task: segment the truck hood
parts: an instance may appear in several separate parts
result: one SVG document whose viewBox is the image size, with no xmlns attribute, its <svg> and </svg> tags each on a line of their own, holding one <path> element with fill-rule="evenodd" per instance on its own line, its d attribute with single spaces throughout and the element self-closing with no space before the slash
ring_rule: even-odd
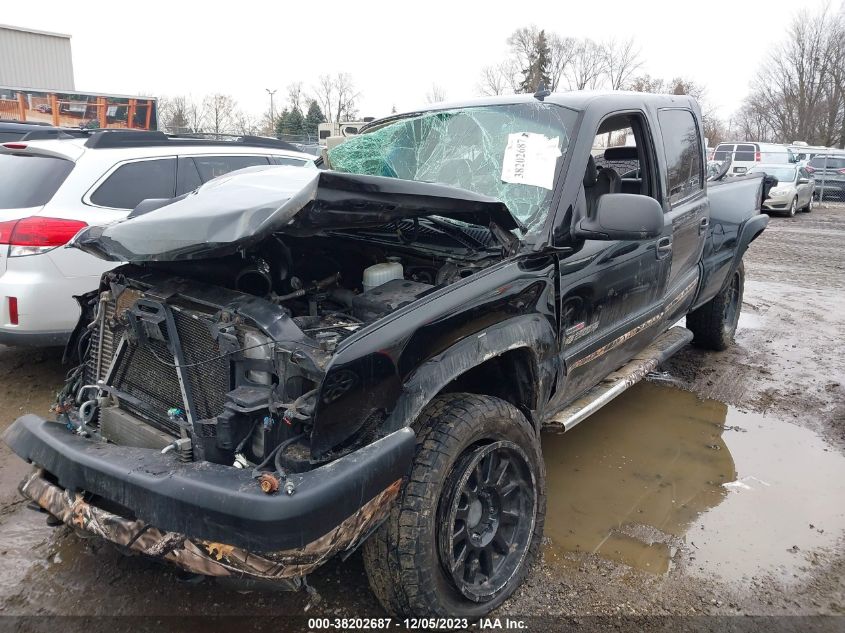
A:
<svg viewBox="0 0 845 633">
<path fill-rule="evenodd" d="M 193 192 L 173 199 L 144 201 L 123 221 L 105 226 L 91 226 L 82 231 L 68 244 L 106 260 L 133 262 L 201 259 L 228 255 L 255 244 L 278 232 L 299 235 L 315 235 L 323 231 L 379 226 L 398 219 L 435 215 L 487 226 L 493 223 L 506 230 L 520 228 L 519 224 L 503 202 L 477 193 L 440 184 L 293 167 L 268 165 L 248 168 L 214 179 Z"/>
</svg>

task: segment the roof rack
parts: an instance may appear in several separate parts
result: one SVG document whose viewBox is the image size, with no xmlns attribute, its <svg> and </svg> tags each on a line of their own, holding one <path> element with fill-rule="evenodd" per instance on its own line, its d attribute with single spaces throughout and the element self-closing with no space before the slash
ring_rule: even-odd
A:
<svg viewBox="0 0 845 633">
<path fill-rule="evenodd" d="M 89 131 L 76 128 L 49 128 L 41 130 L 34 130 L 27 133 L 20 139 L 21 141 L 44 140 L 56 139 L 57 140 L 75 138 L 83 138 L 89 136 Z"/>
<path fill-rule="evenodd" d="M 96 129 L 82 131 L 87 133 L 88 139 L 85 144 L 87 148 L 116 148 L 162 146 L 183 146 L 200 145 L 231 146 L 235 144 L 246 146 L 282 149 L 290 151 L 300 151 L 290 143 L 273 138 L 247 135 L 197 134 L 168 135 L 160 131 L 151 131 L 124 129 Z M 221 136 L 230 138 L 230 140 L 219 140 Z M 204 138 L 206 136 L 215 136 L 215 139 Z"/>
</svg>

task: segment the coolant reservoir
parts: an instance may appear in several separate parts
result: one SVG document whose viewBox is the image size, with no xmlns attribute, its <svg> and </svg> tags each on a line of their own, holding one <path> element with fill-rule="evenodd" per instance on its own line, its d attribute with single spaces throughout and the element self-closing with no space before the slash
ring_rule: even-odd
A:
<svg viewBox="0 0 845 633">
<path fill-rule="evenodd" d="M 366 292 L 376 287 L 393 280 L 400 279 L 404 279 L 404 273 L 402 264 L 396 259 L 391 258 L 389 261 L 371 266 L 363 270 L 363 291 Z"/>
</svg>

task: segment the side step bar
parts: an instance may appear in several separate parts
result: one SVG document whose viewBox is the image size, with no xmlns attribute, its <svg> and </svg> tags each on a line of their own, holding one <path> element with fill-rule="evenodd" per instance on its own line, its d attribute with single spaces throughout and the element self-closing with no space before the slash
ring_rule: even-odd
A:
<svg viewBox="0 0 845 633">
<path fill-rule="evenodd" d="M 544 425 L 545 429 L 562 432 L 568 431 L 625 391 L 643 379 L 663 362 L 693 340 L 693 333 L 688 329 L 678 326 L 669 329 L 635 357 L 629 363 L 607 376 L 604 380 L 556 414 Z"/>
</svg>

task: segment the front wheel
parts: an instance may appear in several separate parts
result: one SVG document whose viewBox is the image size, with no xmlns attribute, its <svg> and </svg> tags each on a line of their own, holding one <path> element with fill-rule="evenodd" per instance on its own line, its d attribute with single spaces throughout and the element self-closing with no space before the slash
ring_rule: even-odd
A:
<svg viewBox="0 0 845 633">
<path fill-rule="evenodd" d="M 793 217 L 796 215 L 797 207 L 797 197 L 796 197 L 792 199 L 788 213 L 789 217 Z"/>
<path fill-rule="evenodd" d="M 728 348 L 732 343 L 736 331 L 741 308 L 744 289 L 744 265 L 741 261 L 739 266 L 733 274 L 729 283 L 725 289 L 708 302 L 687 315 L 686 320 L 686 327 L 694 333 L 693 344 L 711 350 L 722 351 Z"/>
<path fill-rule="evenodd" d="M 371 587 L 386 610 L 396 616 L 415 617 L 434 616 L 479 619 L 504 602 L 522 582 L 538 552 L 542 536 L 545 511 L 545 472 L 537 434 L 522 413 L 509 403 L 494 397 L 460 393 L 439 395 L 420 416 L 417 451 L 408 481 L 385 524 L 364 544 L 364 561 Z"/>
</svg>

